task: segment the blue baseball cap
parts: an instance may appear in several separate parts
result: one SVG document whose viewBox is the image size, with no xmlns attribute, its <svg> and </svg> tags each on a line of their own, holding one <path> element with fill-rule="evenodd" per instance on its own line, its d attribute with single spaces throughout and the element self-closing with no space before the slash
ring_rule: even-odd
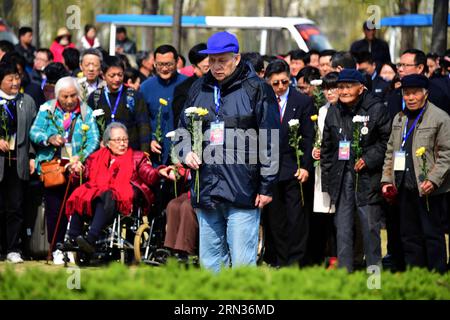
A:
<svg viewBox="0 0 450 320">
<path fill-rule="evenodd" d="M 337 83 L 346 82 L 358 82 L 362 84 L 365 84 L 365 80 L 363 76 L 358 70 L 354 69 L 343 69 L 339 74 L 338 78 Z"/>
<path fill-rule="evenodd" d="M 228 32 L 224 31 L 213 34 L 208 40 L 207 43 L 207 49 L 199 51 L 199 53 L 206 54 L 218 54 L 230 52 L 237 53 L 239 52 L 239 44 L 236 36 Z"/>
</svg>

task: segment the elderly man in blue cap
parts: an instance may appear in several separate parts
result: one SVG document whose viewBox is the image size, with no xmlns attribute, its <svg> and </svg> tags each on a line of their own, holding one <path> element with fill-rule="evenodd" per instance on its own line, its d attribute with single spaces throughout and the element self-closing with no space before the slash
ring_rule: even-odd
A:
<svg viewBox="0 0 450 320">
<path fill-rule="evenodd" d="M 446 254 L 445 229 L 442 219 L 445 212 L 445 193 L 450 191 L 450 118 L 447 113 L 428 101 L 429 80 L 425 75 L 413 74 L 402 77 L 401 84 L 403 98 L 406 104 L 406 108 L 395 116 L 384 162 L 382 182 L 382 192 L 389 199 L 398 201 L 400 217 L 400 232 L 406 265 L 422 267 L 444 273 L 447 268 L 446 264 L 447 258 Z"/>
<path fill-rule="evenodd" d="M 208 113 L 203 119 L 203 132 L 208 130 L 203 143 L 203 155 L 189 151 L 183 159 L 184 163 L 191 168 L 193 177 L 199 173 L 199 195 L 195 187 L 191 189 L 191 201 L 196 211 L 199 223 L 199 235 L 200 262 L 203 267 L 218 272 L 222 266 L 256 265 L 260 216 L 260 210 L 272 200 L 272 186 L 276 178 L 278 169 L 278 151 L 273 149 L 278 139 L 278 131 L 280 124 L 276 99 L 272 88 L 259 78 L 250 65 L 241 61 L 238 40 L 232 33 L 220 32 L 211 36 L 207 43 L 207 49 L 199 52 L 208 54 L 210 71 L 194 83 L 190 90 L 184 111 L 180 118 L 180 126 L 186 129 L 189 125 L 188 107 L 199 106 L 207 109 Z"/>
<path fill-rule="evenodd" d="M 381 241 L 380 237 L 381 219 L 381 205 L 382 200 L 379 183 L 381 175 L 386 147 L 390 132 L 390 121 L 386 108 L 380 99 L 370 93 L 364 85 L 364 77 L 355 69 L 345 69 L 340 72 L 338 80 L 338 88 L 339 100 L 337 106 L 328 110 L 324 128 L 321 153 L 322 186 L 324 191 L 329 193 L 332 203 L 336 205 L 335 223 L 337 234 L 337 244 L 338 266 L 347 268 L 349 272 L 353 271 L 353 236 L 354 214 L 356 209 L 360 221 L 363 238 L 366 266 L 381 266 Z"/>
</svg>

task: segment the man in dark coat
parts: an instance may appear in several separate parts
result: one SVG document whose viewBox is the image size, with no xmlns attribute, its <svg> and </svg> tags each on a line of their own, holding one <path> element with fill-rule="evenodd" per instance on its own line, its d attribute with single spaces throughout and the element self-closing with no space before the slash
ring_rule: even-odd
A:
<svg viewBox="0 0 450 320">
<path fill-rule="evenodd" d="M 191 139 L 184 139 L 188 152 L 183 153 L 183 160 L 192 170 L 193 179 L 199 174 L 198 193 L 193 182 L 191 190 L 191 200 L 199 219 L 200 259 L 201 265 L 217 272 L 223 266 L 256 265 L 260 210 L 272 200 L 272 187 L 277 175 L 278 167 L 278 133 L 280 122 L 277 105 L 273 91 L 264 81 L 260 79 L 248 64 L 241 62 L 237 37 L 227 32 L 219 32 L 209 38 L 206 50 L 200 51 L 209 55 L 210 71 L 194 83 L 185 106 L 199 106 L 207 109 L 207 114 L 203 116 L 203 131 L 210 129 L 209 139 L 203 142 L 204 149 L 194 153 L 191 148 Z M 192 108 L 185 108 L 180 123 L 181 127 L 188 128 L 190 121 L 186 113 L 194 112 Z"/>
<path fill-rule="evenodd" d="M 268 65 L 265 74 L 266 79 L 273 89 L 277 97 L 279 108 L 279 116 L 281 121 L 280 140 L 280 168 L 277 182 L 273 189 L 273 200 L 264 211 L 264 225 L 266 233 L 265 245 L 269 256 L 265 260 L 269 263 L 278 267 L 297 264 L 302 266 L 306 264 L 307 243 L 309 232 L 309 219 L 311 208 L 311 197 L 304 196 L 302 205 L 300 183 L 305 193 L 307 188 L 306 181 L 312 181 L 313 175 L 312 149 L 314 142 L 314 123 L 310 117 L 316 113 L 312 99 L 289 86 L 289 65 L 283 60 L 276 60 Z M 295 150 L 289 143 L 290 131 L 289 121 L 294 119 L 299 121 L 299 133 L 302 137 L 299 147 L 305 153 L 301 158 L 299 169 L 297 164 Z"/>
<path fill-rule="evenodd" d="M 363 76 L 356 70 L 345 69 L 339 75 L 338 82 L 339 102 L 336 108 L 330 108 L 326 117 L 323 135 L 321 155 L 322 183 L 323 191 L 329 193 L 332 203 L 336 204 L 336 211 L 335 222 L 337 234 L 338 263 L 340 267 L 346 267 L 349 272 L 353 271 L 353 239 L 354 209 L 358 212 L 362 229 L 365 256 L 367 266 L 374 265 L 381 265 L 381 241 L 380 237 L 381 219 L 381 207 L 380 182 L 385 151 L 390 132 L 390 120 L 383 103 L 365 89 Z"/>
<path fill-rule="evenodd" d="M 376 38 L 376 29 L 374 24 L 367 21 L 365 21 L 363 25 L 363 29 L 365 38 L 354 42 L 351 46 L 350 51 L 354 54 L 360 52 L 368 52 L 372 53 L 373 58 L 377 65 L 378 72 L 383 64 L 391 61 L 390 56 L 389 47 L 387 43 L 383 40 Z"/>
</svg>

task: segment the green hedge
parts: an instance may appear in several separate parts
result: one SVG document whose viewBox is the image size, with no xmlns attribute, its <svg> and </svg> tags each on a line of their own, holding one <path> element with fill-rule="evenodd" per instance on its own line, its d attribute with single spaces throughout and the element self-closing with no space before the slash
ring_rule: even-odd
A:
<svg viewBox="0 0 450 320">
<path fill-rule="evenodd" d="M 364 272 L 356 272 L 350 275 L 341 269 L 328 271 L 320 267 L 303 269 L 291 268 L 276 270 L 264 267 L 227 270 L 215 275 L 197 268 L 186 268 L 171 261 L 168 266 L 158 268 L 145 266 L 131 267 L 115 264 L 102 268 L 81 269 L 80 290 L 67 290 L 67 280 L 70 275 L 66 269 L 44 270 L 40 268 L 30 268 L 19 272 L 9 265 L 0 274 L 0 299 L 165 299 L 170 300 L 195 299 L 235 299 L 239 300 L 294 299 L 445 299 L 450 299 L 450 274 L 441 275 L 420 269 L 413 269 L 403 273 L 381 272 L 381 290 L 368 290 L 367 285 L 368 274 Z"/>
</svg>

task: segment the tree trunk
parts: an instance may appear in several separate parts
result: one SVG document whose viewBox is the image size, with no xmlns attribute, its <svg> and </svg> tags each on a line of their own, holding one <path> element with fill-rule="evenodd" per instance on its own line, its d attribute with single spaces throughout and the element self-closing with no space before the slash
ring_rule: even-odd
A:
<svg viewBox="0 0 450 320">
<path fill-rule="evenodd" d="M 173 39 L 172 41 L 173 45 L 177 50 L 179 53 L 181 50 L 181 30 L 182 32 L 181 20 L 183 8 L 183 0 L 174 0 L 173 15 L 173 27 L 172 31 Z"/>
<path fill-rule="evenodd" d="M 40 48 L 40 31 L 39 27 L 40 15 L 40 0 L 33 0 L 32 3 L 32 19 L 33 39 L 33 44 L 36 48 Z"/>
<path fill-rule="evenodd" d="M 401 31 L 401 40 L 400 51 L 402 52 L 408 49 L 415 48 L 414 35 L 415 27 L 404 27 Z M 420 3 L 420 0 L 401 0 L 399 4 L 400 14 L 417 14 Z"/>
<path fill-rule="evenodd" d="M 157 14 L 157 13 L 159 9 L 159 0 L 142 0 L 142 13 L 145 14 L 149 14 L 153 15 Z M 145 32 L 146 42 L 148 46 L 148 47 L 142 49 L 145 50 L 154 51 L 155 29 L 152 27 L 147 27 Z"/>
<path fill-rule="evenodd" d="M 269 17 L 273 16 L 273 8 L 272 1 L 270 0 L 265 0 L 264 3 L 264 15 L 265 17 Z M 271 31 L 272 30 L 268 30 L 267 41 L 267 45 L 268 49 L 267 51 L 268 53 L 272 53 L 274 50 L 275 44 L 274 46 L 273 39 L 273 35 Z"/>
<path fill-rule="evenodd" d="M 3 13 L 2 15 L 3 17 L 9 25 L 11 27 L 18 29 L 19 26 L 17 25 L 16 20 L 17 19 L 13 19 L 13 14 L 14 0 L 3 0 L 3 5 L 2 7 Z M 17 33 L 17 30 L 13 30 L 16 31 Z"/>
<path fill-rule="evenodd" d="M 432 37 L 431 51 L 440 55 L 443 55 L 447 47 L 447 35 L 448 15 L 449 5 L 448 1 L 444 0 L 434 0 L 433 12 L 433 16 Z"/>
</svg>

